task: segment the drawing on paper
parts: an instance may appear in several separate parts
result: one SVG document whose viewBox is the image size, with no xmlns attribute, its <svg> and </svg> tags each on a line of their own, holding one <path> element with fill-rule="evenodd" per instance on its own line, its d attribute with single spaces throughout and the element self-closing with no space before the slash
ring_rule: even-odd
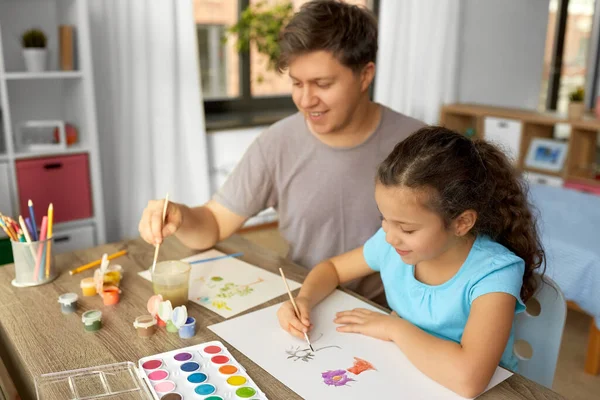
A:
<svg viewBox="0 0 600 400">
<path fill-rule="evenodd" d="M 239 296 L 243 297 L 251 294 L 255 289 L 251 286 L 264 282 L 263 278 L 258 278 L 256 281 L 246 284 L 239 285 L 232 282 L 227 282 L 218 287 L 224 279 L 219 276 L 213 276 L 206 280 L 204 276 L 197 279 L 202 284 L 211 289 L 218 289 L 218 293 L 215 294 L 213 299 L 209 296 L 198 297 L 197 300 L 204 304 L 209 304 L 220 310 L 224 309 L 229 311 L 233 310 L 228 305 L 225 299 L 231 298 L 235 296 Z"/>
<path fill-rule="evenodd" d="M 348 376 L 345 370 L 329 370 L 321 374 L 324 382 L 326 385 L 339 387 L 340 386 L 346 386 L 349 382 L 356 381 Z"/>
<path fill-rule="evenodd" d="M 315 349 L 315 352 L 313 352 L 308 348 L 293 347 L 289 350 L 286 350 L 286 353 L 290 356 L 286 357 L 295 361 L 301 360 L 307 362 L 313 359 L 316 351 L 317 352 L 324 349 L 331 348 L 336 348 L 341 349 L 340 346 L 333 345 L 331 346 L 327 346 Z"/>
<path fill-rule="evenodd" d="M 354 357 L 355 361 L 353 366 L 347 369 L 347 370 L 355 375 L 358 375 L 363 372 L 369 370 L 376 370 L 373 365 L 369 362 L 365 360 L 361 359 L 357 357 Z"/>
</svg>

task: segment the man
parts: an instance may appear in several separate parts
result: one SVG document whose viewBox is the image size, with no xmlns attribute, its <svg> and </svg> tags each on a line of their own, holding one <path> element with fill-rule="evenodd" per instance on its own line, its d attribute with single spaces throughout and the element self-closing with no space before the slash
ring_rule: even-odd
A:
<svg viewBox="0 0 600 400">
<path fill-rule="evenodd" d="M 169 203 L 164 227 L 162 223 L 163 200 L 150 201 L 142 216 L 139 227 L 140 234 L 148 243 L 160 243 L 164 237 L 174 234 L 187 246 L 198 249 L 207 249 L 236 232 L 247 219 L 272 206 L 278 211 L 280 232 L 290 245 L 289 258 L 308 269 L 325 259 L 360 246 L 376 232 L 381 222 L 374 198 L 375 169 L 397 143 L 422 126 L 421 122 L 395 112 L 370 100 L 369 89 L 374 77 L 377 46 L 377 20 L 368 10 L 333 0 L 317 0 L 304 4 L 280 35 L 281 55 L 278 66 L 280 71 L 288 70 L 293 85 L 292 98 L 299 112 L 274 124 L 259 136 L 249 148 L 226 182 L 208 203 L 194 209 L 181 204 Z M 351 286 L 366 297 L 382 302 L 383 288 L 379 276 Z"/>
</svg>

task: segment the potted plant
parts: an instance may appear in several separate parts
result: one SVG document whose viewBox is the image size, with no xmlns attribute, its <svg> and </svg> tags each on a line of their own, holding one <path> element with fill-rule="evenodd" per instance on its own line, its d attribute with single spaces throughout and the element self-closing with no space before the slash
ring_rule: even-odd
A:
<svg viewBox="0 0 600 400">
<path fill-rule="evenodd" d="M 237 23 L 227 29 L 227 34 L 237 38 L 236 45 L 236 50 L 241 53 L 249 53 L 251 45 L 255 45 L 258 52 L 266 56 L 268 60 L 267 70 L 275 70 L 276 64 L 279 57 L 280 51 L 278 40 L 280 31 L 285 27 L 293 15 L 294 11 L 292 2 L 288 1 L 269 6 L 264 0 L 258 3 L 247 7 L 241 14 Z M 262 76 L 259 76 L 257 80 L 262 81 Z M 222 39 L 226 41 L 227 37 Z"/>
<path fill-rule="evenodd" d="M 23 55 L 27 71 L 32 72 L 41 72 L 46 70 L 47 54 L 47 37 L 45 33 L 39 29 L 29 29 L 22 34 L 21 41 L 23 49 Z"/>
<path fill-rule="evenodd" d="M 583 103 L 584 97 L 584 91 L 583 87 L 577 87 L 574 91 L 570 92 L 569 96 L 568 117 L 570 119 L 580 119 L 583 115 L 585 110 L 584 101 Z"/>
</svg>

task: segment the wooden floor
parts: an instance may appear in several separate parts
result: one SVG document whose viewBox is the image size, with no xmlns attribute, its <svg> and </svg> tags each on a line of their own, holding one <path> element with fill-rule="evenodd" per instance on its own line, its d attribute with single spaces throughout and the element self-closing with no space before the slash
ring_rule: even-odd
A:
<svg viewBox="0 0 600 400">
<path fill-rule="evenodd" d="M 561 347 L 553 389 L 568 399 L 575 400 L 583 400 L 600 399 L 600 376 L 591 376 L 583 372 L 590 321 L 590 317 L 577 311 L 569 310 Z M 284 256 L 287 254 L 288 247 L 286 243 L 281 237 L 276 229 L 248 231 L 242 235 L 260 245 L 273 250 Z"/>
</svg>

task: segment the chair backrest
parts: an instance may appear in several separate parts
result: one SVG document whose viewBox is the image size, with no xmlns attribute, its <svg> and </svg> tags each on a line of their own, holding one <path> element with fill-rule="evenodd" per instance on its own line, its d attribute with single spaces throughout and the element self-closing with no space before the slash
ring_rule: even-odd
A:
<svg viewBox="0 0 600 400">
<path fill-rule="evenodd" d="M 533 297 L 534 300 L 530 299 L 527 304 L 527 311 L 519 314 L 515 317 L 515 353 L 518 359 L 518 373 L 548 388 L 552 387 L 566 316 L 567 307 L 564 295 L 556 283 L 546 276 L 541 280 L 537 274 L 538 287 Z M 527 342 L 530 346 L 530 354 L 522 351 L 523 347 L 527 348 Z"/>
</svg>

